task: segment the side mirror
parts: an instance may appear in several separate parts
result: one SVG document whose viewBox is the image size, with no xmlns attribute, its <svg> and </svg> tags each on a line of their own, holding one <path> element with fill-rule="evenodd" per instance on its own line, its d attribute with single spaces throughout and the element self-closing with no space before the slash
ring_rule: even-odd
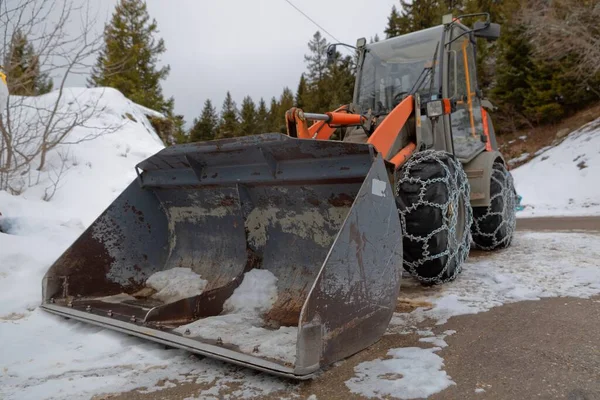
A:
<svg viewBox="0 0 600 400">
<path fill-rule="evenodd" d="M 489 41 L 497 40 L 500 36 L 500 25 L 496 23 L 491 23 L 479 21 L 474 23 L 473 32 L 474 36 L 483 38 Z"/>
<path fill-rule="evenodd" d="M 329 46 L 328 46 L 326 54 L 327 54 L 327 65 L 331 65 L 335 63 L 336 59 L 336 46 L 337 45 L 333 44 Z"/>
</svg>

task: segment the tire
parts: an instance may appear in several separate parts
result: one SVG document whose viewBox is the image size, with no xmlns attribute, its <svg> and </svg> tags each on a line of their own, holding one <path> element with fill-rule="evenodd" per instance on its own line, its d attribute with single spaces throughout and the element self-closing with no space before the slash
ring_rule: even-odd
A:
<svg viewBox="0 0 600 400">
<path fill-rule="evenodd" d="M 398 171 L 396 183 L 396 199 L 403 230 L 403 266 L 406 271 L 423 283 L 428 285 L 439 284 L 455 279 L 469 253 L 471 240 L 470 231 L 472 220 L 472 212 L 469 200 L 470 191 L 467 178 L 460 162 L 448 153 L 431 150 L 415 153 Z"/>
<path fill-rule="evenodd" d="M 486 207 L 473 207 L 474 221 L 472 227 L 472 237 L 476 248 L 484 250 L 494 250 L 508 247 L 511 244 L 516 225 L 516 193 L 513 181 L 512 176 L 502 162 L 495 162 L 493 166 L 490 184 L 490 205 Z"/>
</svg>

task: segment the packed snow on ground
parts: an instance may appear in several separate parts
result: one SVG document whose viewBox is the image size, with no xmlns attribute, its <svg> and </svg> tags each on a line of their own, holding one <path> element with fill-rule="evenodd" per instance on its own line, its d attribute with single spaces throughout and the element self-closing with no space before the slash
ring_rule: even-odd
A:
<svg viewBox="0 0 600 400">
<path fill-rule="evenodd" d="M 526 209 L 517 213 L 517 217 L 555 216 L 574 215 L 600 215 L 600 145 L 600 118 L 573 132 L 560 144 L 539 154 L 527 163 L 513 170 L 512 172 L 518 194 L 522 196 L 522 203 Z"/>
<path fill-rule="evenodd" d="M 208 282 L 189 268 L 176 267 L 171 269 L 157 272 L 151 275 L 146 281 L 146 286 L 158 291 L 151 296 L 166 303 L 171 303 L 186 298 L 201 295 Z"/>
<path fill-rule="evenodd" d="M 223 314 L 202 319 L 189 324 L 178 327 L 175 331 L 190 337 L 198 337 L 215 340 L 221 338 L 225 343 L 238 346 L 242 352 L 253 355 L 271 358 L 290 364 L 294 364 L 296 352 L 297 327 L 281 327 L 277 329 L 268 329 L 263 327 L 263 315 L 269 311 L 277 298 L 277 279 L 270 271 L 255 269 L 246 273 L 242 282 L 229 299 L 225 302 Z"/>
<path fill-rule="evenodd" d="M 468 258 L 461 273 L 455 281 L 443 285 L 437 290 L 417 289 L 416 282 L 404 278 L 402 283 L 406 292 L 400 294 L 416 301 L 430 302 L 432 307 L 421 307 L 411 313 L 396 313 L 392 319 L 389 333 L 401 332 L 406 327 L 429 318 L 441 325 L 453 316 L 483 312 L 500 305 L 526 300 L 536 300 L 546 297 L 569 296 L 587 298 L 600 293 L 600 236 L 591 234 L 564 233 L 518 232 L 510 247 L 504 250 Z"/>
<path fill-rule="evenodd" d="M 434 353 L 442 349 L 438 347 L 426 349 L 415 347 L 390 349 L 387 354 L 388 358 L 364 362 L 355 367 L 355 376 L 345 383 L 351 392 L 372 398 L 385 398 L 390 397 L 402 399 L 408 399 L 425 398 L 455 384 L 443 369 L 443 359 Z"/>
</svg>

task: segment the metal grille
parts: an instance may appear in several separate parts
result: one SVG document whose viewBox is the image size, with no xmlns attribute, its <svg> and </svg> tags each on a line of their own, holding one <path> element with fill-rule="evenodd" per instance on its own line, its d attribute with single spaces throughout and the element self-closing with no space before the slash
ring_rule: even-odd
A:
<svg viewBox="0 0 600 400">
<path fill-rule="evenodd" d="M 416 153 L 402 168 L 396 188 L 396 195 L 398 196 L 402 183 L 420 184 L 420 193 L 417 201 L 399 208 L 399 213 L 402 223 L 403 235 L 411 240 L 422 244 L 422 256 L 418 260 L 411 262 L 404 260 L 404 266 L 412 276 L 425 283 L 433 283 L 438 284 L 453 280 L 459 274 L 470 249 L 471 235 L 470 230 L 473 219 L 472 210 L 470 206 L 470 189 L 467 177 L 459 161 L 447 153 L 431 150 Z M 442 209 L 443 223 L 424 236 L 419 236 L 407 231 L 406 217 L 425 206 Z M 431 160 L 437 162 L 442 173 L 440 177 L 429 179 L 422 179 L 416 176 L 415 171 L 422 163 Z M 419 270 L 427 261 L 435 259 L 448 256 L 442 270 L 435 277 L 426 277 L 419 274 Z M 427 191 L 433 184 L 441 181 L 446 187 L 448 198 L 444 204 L 432 202 L 427 199 Z M 429 245 L 431 238 L 443 231 L 448 231 L 448 244 L 444 251 L 434 254 L 430 252 Z M 461 207 L 464 211 L 464 227 L 460 226 L 461 222 L 458 217 Z M 450 275 L 445 273 L 453 264 L 457 265 Z"/>
</svg>

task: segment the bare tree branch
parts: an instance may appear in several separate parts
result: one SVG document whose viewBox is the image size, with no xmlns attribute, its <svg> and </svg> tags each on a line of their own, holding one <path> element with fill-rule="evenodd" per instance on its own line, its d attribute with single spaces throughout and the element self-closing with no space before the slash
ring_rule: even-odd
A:
<svg viewBox="0 0 600 400">
<path fill-rule="evenodd" d="M 10 59 L 12 39 L 18 31 L 27 37 L 27 41 L 34 47 L 36 55 L 34 61 L 39 67 L 39 72 L 57 78 L 54 92 L 38 97 L 10 96 L 5 112 L 0 115 L 0 191 L 21 186 L 13 181 L 27 174 L 45 170 L 48 159 L 48 152 L 62 145 L 70 145 L 92 140 L 102 135 L 115 132 L 122 126 L 95 126 L 91 121 L 105 110 L 101 106 L 101 94 L 92 101 L 80 102 L 76 94 L 65 86 L 70 76 L 88 74 L 102 43 L 102 36 L 95 25 L 98 16 L 92 13 L 89 1 L 61 0 L 0 0 L 0 30 L 2 37 L 0 41 L 0 54 L 9 83 L 9 91 L 30 85 L 36 74 L 34 70 L 24 70 Z M 74 140 L 69 140 L 70 135 L 79 128 L 89 128 L 89 134 L 80 135 Z M 72 32 L 74 20 L 79 23 L 79 32 Z M 50 198 L 54 195 L 56 184 L 53 191 L 47 192 Z M 20 74 L 15 74 L 18 67 Z"/>
<path fill-rule="evenodd" d="M 577 62 L 573 72 L 581 76 L 597 76 L 600 72 L 600 11 L 600 5 L 599 1 L 575 0 L 527 0 L 524 4 L 518 20 L 524 26 L 536 53 L 546 59 L 560 60 L 568 56 L 576 58 Z"/>
</svg>

